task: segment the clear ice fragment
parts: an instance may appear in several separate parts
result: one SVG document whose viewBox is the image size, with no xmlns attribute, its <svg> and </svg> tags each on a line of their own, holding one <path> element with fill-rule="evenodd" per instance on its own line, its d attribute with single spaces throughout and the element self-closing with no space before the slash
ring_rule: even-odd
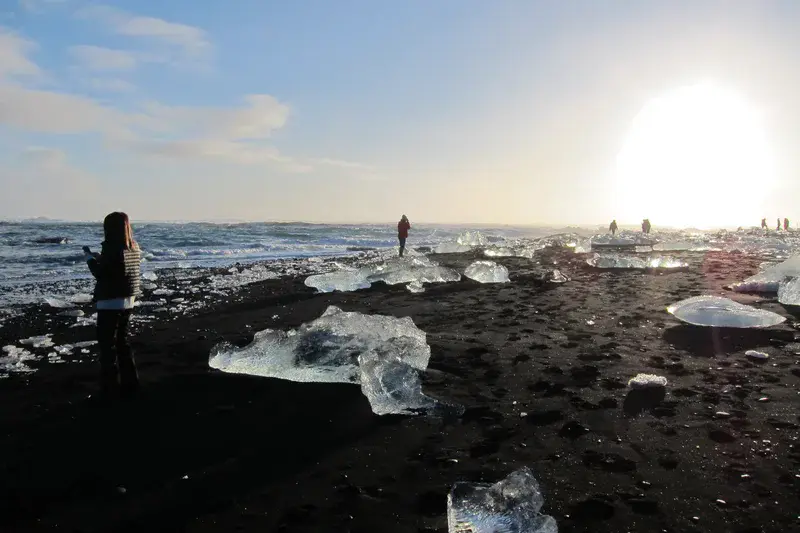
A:
<svg viewBox="0 0 800 533">
<path fill-rule="evenodd" d="M 321 292 L 332 292 L 336 291 L 345 292 L 368 288 L 372 285 L 366 278 L 362 271 L 358 270 L 346 270 L 312 275 L 305 279 L 305 285 L 309 287 L 314 288 Z"/>
<path fill-rule="evenodd" d="M 459 245 L 474 246 L 484 246 L 488 244 L 488 241 L 484 235 L 478 231 L 466 231 L 459 235 L 456 241 Z"/>
<path fill-rule="evenodd" d="M 438 246 L 434 249 L 434 253 L 441 254 L 458 253 L 462 253 L 467 252 L 472 250 L 471 246 L 450 242 L 445 242 L 437 245 Z"/>
<path fill-rule="evenodd" d="M 448 495 L 448 533 L 558 533 L 557 523 L 552 517 L 540 513 L 544 500 L 539 485 L 530 469 L 526 467 L 510 474 L 506 479 L 492 485 L 488 484 L 456 483 Z"/>
<path fill-rule="evenodd" d="M 772 312 L 741 304 L 725 298 L 714 296 L 697 296 L 676 303 L 668 307 L 667 311 L 683 322 L 700 326 L 742 328 L 752 328 L 773 326 L 786 321 L 785 317 Z"/>
<path fill-rule="evenodd" d="M 800 255 L 792 257 L 781 263 L 767 267 L 761 272 L 747 278 L 743 281 L 731 285 L 731 289 L 736 292 L 771 293 L 778 292 L 782 284 L 793 278 L 800 277 Z M 785 297 L 788 299 L 792 297 L 791 292 Z"/>
<path fill-rule="evenodd" d="M 745 355 L 754 359 L 756 359 L 765 360 L 769 358 L 769 354 L 765 352 L 754 350 L 746 350 Z"/>
<path fill-rule="evenodd" d="M 647 258 L 634 257 L 616 254 L 596 254 L 585 261 L 586 263 L 596 268 L 603 269 L 662 269 L 685 268 L 688 264 L 674 258 L 666 256 L 658 256 Z"/>
<path fill-rule="evenodd" d="M 465 276 L 481 283 L 504 283 L 509 282 L 508 272 L 507 268 L 492 261 L 475 261 L 465 269 Z"/>
<path fill-rule="evenodd" d="M 781 304 L 785 305 L 800 306 L 800 277 L 796 278 L 793 278 L 786 282 L 779 285 L 778 292 L 778 300 Z"/>
<path fill-rule="evenodd" d="M 630 379 L 628 383 L 629 387 L 636 389 L 646 388 L 665 387 L 667 384 L 667 378 L 653 374 L 641 373 Z"/>
</svg>

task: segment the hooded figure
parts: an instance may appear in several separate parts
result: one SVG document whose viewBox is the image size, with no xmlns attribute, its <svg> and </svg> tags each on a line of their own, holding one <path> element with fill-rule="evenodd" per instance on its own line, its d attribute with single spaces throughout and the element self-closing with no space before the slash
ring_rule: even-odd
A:
<svg viewBox="0 0 800 533">
<path fill-rule="evenodd" d="M 404 214 L 399 222 L 397 227 L 398 231 L 399 247 L 399 254 L 402 258 L 404 254 L 405 245 L 409 230 L 411 227 L 410 223 L 406 215 Z"/>
<path fill-rule="evenodd" d="M 618 228 L 616 221 L 617 220 L 612 220 L 612 221 L 609 227 L 609 231 L 612 233 L 612 237 L 616 232 Z"/>
</svg>

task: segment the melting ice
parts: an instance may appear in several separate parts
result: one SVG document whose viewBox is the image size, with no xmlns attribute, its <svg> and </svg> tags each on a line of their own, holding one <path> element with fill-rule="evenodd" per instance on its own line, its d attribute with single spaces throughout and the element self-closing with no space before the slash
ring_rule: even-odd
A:
<svg viewBox="0 0 800 533">
<path fill-rule="evenodd" d="M 491 261 L 475 261 L 465 269 L 465 276 L 481 283 L 505 283 L 510 281 L 508 275 L 508 268 Z"/>
<path fill-rule="evenodd" d="M 651 257 L 646 259 L 617 254 L 596 254 L 585 261 L 586 263 L 593 267 L 601 269 L 664 269 L 687 268 L 687 263 L 668 256 L 661 256 Z"/>
<path fill-rule="evenodd" d="M 786 283 L 781 283 L 778 289 L 778 299 L 780 303 L 785 305 L 800 306 L 800 278 L 793 278 Z"/>
<path fill-rule="evenodd" d="M 743 281 L 731 285 L 731 289 L 738 292 L 772 293 L 778 291 L 782 283 L 792 278 L 800 277 L 800 256 L 794 256 L 781 263 L 767 267 L 761 272 L 747 278 Z"/>
<path fill-rule="evenodd" d="M 785 322 L 786 318 L 772 312 L 741 304 L 725 298 L 713 296 L 698 296 L 683 300 L 668 307 L 667 311 L 683 322 L 700 326 L 740 328 L 752 328 L 773 326 Z"/>
<path fill-rule="evenodd" d="M 252 343 L 242 348 L 237 348 L 225 343 L 215 346 L 209 361 L 210 367 L 232 373 L 241 373 L 304 382 L 360 383 L 376 414 L 408 413 L 435 408 L 440 403 L 423 395 L 418 372 L 427 368 L 430 352 L 425 333 L 414 325 L 410 317 L 399 318 L 380 315 L 367 315 L 355 312 L 345 312 L 331 305 L 321 317 L 294 330 L 288 331 L 266 330 L 256 333 Z"/>
<path fill-rule="evenodd" d="M 369 265 L 353 270 L 342 270 L 324 274 L 317 274 L 310 276 L 305 280 L 305 284 L 322 292 L 343 291 L 350 291 L 370 287 L 373 282 L 382 281 L 390 285 L 406 283 L 413 283 L 414 287 L 408 289 L 418 293 L 422 283 L 438 283 L 459 281 L 461 277 L 459 273 L 452 269 L 440 266 L 429 258 L 421 255 L 410 255 L 405 257 L 392 257 L 380 263 Z"/>
<path fill-rule="evenodd" d="M 538 483 L 530 469 L 524 468 L 510 474 L 507 478 L 495 484 L 471 483 L 456 483 L 448 495 L 447 507 L 448 533 L 558 533 L 557 523 L 551 516 L 540 514 L 544 499 Z"/>
</svg>

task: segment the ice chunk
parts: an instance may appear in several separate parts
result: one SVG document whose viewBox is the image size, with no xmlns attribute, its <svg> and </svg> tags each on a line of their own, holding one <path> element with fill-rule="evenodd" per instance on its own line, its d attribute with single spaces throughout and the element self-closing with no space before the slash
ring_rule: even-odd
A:
<svg viewBox="0 0 800 533">
<path fill-rule="evenodd" d="M 755 359 L 759 359 L 764 360 L 769 358 L 769 354 L 764 352 L 753 350 L 749 350 L 745 352 L 746 357 L 747 356 Z"/>
<path fill-rule="evenodd" d="M 485 256 L 490 257 L 517 257 L 517 250 L 506 246 L 496 246 L 494 247 L 486 248 L 483 252 Z"/>
<path fill-rule="evenodd" d="M 745 292 L 770 293 L 779 291 L 781 284 L 792 278 L 800 277 L 800 255 L 792 257 L 781 263 L 768 267 L 763 271 L 748 278 L 741 282 L 737 283 L 731 285 L 731 289 L 737 292 Z"/>
<path fill-rule="evenodd" d="M 551 273 L 548 281 L 552 283 L 564 283 L 570 280 L 560 270 L 554 269 Z"/>
<path fill-rule="evenodd" d="M 408 284 L 407 287 L 408 290 L 413 293 L 420 293 L 425 291 L 424 287 L 421 281 L 415 280 Z"/>
<path fill-rule="evenodd" d="M 175 293 L 175 291 L 170 289 L 162 288 L 163 289 L 158 289 L 154 290 L 152 294 L 158 296 L 169 296 Z"/>
<path fill-rule="evenodd" d="M 472 246 L 484 246 L 489 243 L 485 236 L 478 231 L 470 232 L 472 231 L 465 231 L 457 238 L 456 242 L 461 245 Z"/>
<path fill-rule="evenodd" d="M 55 344 L 52 341 L 51 334 L 45 334 L 47 335 L 36 336 L 20 340 L 20 344 L 32 346 L 34 348 L 44 348 L 51 347 Z"/>
<path fill-rule="evenodd" d="M 369 401 L 373 412 L 378 415 L 395 414 L 404 414 L 408 415 L 421 414 L 435 415 L 444 410 L 450 410 L 456 414 L 461 414 L 464 410 L 458 406 L 450 406 L 423 394 L 420 376 L 420 370 L 408 364 L 399 358 L 389 354 L 370 351 L 361 354 L 358 358 L 362 391 Z"/>
<path fill-rule="evenodd" d="M 508 272 L 507 268 L 492 261 L 475 261 L 465 269 L 465 276 L 481 283 L 502 283 L 509 282 Z"/>
<path fill-rule="evenodd" d="M 629 387 L 636 389 L 647 388 L 665 387 L 667 384 L 667 378 L 653 374 L 641 373 L 630 379 L 628 383 Z"/>
<path fill-rule="evenodd" d="M 0 357 L 0 372 L 13 372 L 28 373 L 35 371 L 29 367 L 24 363 L 37 359 L 33 354 L 25 349 L 13 345 L 3 346 L 2 351 L 5 355 Z"/>
<path fill-rule="evenodd" d="M 71 302 L 55 298 L 47 297 L 44 300 L 46 304 L 53 308 L 62 309 L 66 309 L 74 307 L 74 304 Z"/>
<path fill-rule="evenodd" d="M 746 328 L 767 327 L 779 324 L 785 321 L 785 318 L 775 313 L 744 305 L 725 298 L 713 296 L 698 296 L 683 300 L 668 307 L 667 311 L 680 320 L 694 325 L 716 327 Z"/>
<path fill-rule="evenodd" d="M 76 304 L 87 304 L 93 302 L 93 295 L 86 293 L 78 293 L 69 297 L 69 301 Z"/>
<path fill-rule="evenodd" d="M 778 300 L 780 303 L 785 305 L 800 306 L 800 277 L 791 279 L 787 282 L 780 284 L 778 290 Z"/>
<path fill-rule="evenodd" d="M 674 258 L 666 256 L 657 256 L 645 259 L 638 257 L 634 257 L 617 254 L 595 254 L 594 256 L 586 260 L 587 264 L 596 268 L 603 269 L 662 269 L 685 268 L 688 264 Z"/>
<path fill-rule="evenodd" d="M 461 277 L 459 273 L 452 269 L 440 266 L 425 256 L 395 258 L 373 268 L 367 279 L 372 282 L 381 281 L 391 285 L 409 283 L 415 281 L 426 283 L 454 282 L 460 281 Z"/>
<path fill-rule="evenodd" d="M 81 310 L 77 309 L 73 309 L 71 310 L 67 310 L 57 314 L 59 315 L 57 316 L 64 317 L 80 317 L 84 316 L 84 312 Z"/>
<path fill-rule="evenodd" d="M 440 244 L 435 248 L 434 252 L 438 254 L 459 253 L 467 252 L 472 250 L 472 246 L 464 245 L 457 243 L 445 242 Z"/>
<path fill-rule="evenodd" d="M 142 283 L 141 287 L 146 290 L 152 290 L 150 291 L 157 289 L 158 287 L 159 286 L 154 283 Z"/>
<path fill-rule="evenodd" d="M 552 517 L 540 513 L 544 500 L 539 485 L 530 469 L 526 467 L 510 474 L 507 478 L 493 485 L 487 484 L 456 483 L 448 495 L 448 508 L 447 513 L 449 533 L 558 533 L 557 523 Z"/>
<path fill-rule="evenodd" d="M 334 306 L 330 306 L 321 317 L 288 332 L 267 329 L 256 333 L 253 342 L 241 349 L 224 343 L 213 349 L 209 363 L 211 367 L 227 372 L 278 378 L 302 382 L 327 382 L 360 383 L 358 356 L 364 353 L 374 351 L 388 358 L 394 357 L 418 369 L 426 369 L 430 355 L 430 348 L 427 344 L 425 333 L 416 327 L 410 317 L 397 318 L 379 315 L 366 315 L 355 312 L 345 312 Z"/>
<path fill-rule="evenodd" d="M 372 285 L 366 278 L 363 272 L 359 270 L 346 270 L 320 274 L 312 275 L 305 279 L 305 285 L 309 287 L 314 288 L 321 292 L 346 291 L 353 291 L 368 288 Z"/>
<path fill-rule="evenodd" d="M 148 281 L 156 281 L 158 278 L 157 274 L 153 271 L 142 272 L 141 278 Z"/>
</svg>

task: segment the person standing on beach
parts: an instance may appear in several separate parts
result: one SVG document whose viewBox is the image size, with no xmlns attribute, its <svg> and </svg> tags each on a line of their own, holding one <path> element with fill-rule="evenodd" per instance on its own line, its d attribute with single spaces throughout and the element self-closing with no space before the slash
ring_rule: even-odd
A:
<svg viewBox="0 0 800 533">
<path fill-rule="evenodd" d="M 651 225 L 649 219 L 644 219 L 642 223 L 642 231 L 645 235 L 650 233 Z"/>
<path fill-rule="evenodd" d="M 761 228 L 765 230 L 768 229 L 767 223 L 766 222 L 766 218 L 762 218 L 761 224 Z"/>
<path fill-rule="evenodd" d="M 399 256 L 403 257 L 404 253 L 405 245 L 409 230 L 411 227 L 410 223 L 406 215 L 404 213 L 397 225 L 399 244 Z"/>
<path fill-rule="evenodd" d="M 784 218 L 783 223 L 783 229 L 787 231 L 789 230 L 789 220 L 788 218 Z"/>
<path fill-rule="evenodd" d="M 96 280 L 94 295 L 97 309 L 97 334 L 100 353 L 100 371 L 101 397 L 107 398 L 118 391 L 123 395 L 131 395 L 138 389 L 139 381 L 132 351 L 127 339 L 129 323 L 135 300 L 140 294 L 140 279 L 141 251 L 133 236 L 128 216 L 120 211 L 107 215 L 103 222 L 104 236 L 101 253 L 93 253 L 88 247 L 84 248 L 89 269 Z"/>
<path fill-rule="evenodd" d="M 615 219 L 613 219 L 609 227 L 609 231 L 611 232 L 612 236 L 614 236 L 618 228 L 618 226 Z"/>
<path fill-rule="evenodd" d="M 779 217 L 777 220 L 777 224 L 776 231 L 779 231 L 781 228 L 781 221 Z"/>
</svg>

